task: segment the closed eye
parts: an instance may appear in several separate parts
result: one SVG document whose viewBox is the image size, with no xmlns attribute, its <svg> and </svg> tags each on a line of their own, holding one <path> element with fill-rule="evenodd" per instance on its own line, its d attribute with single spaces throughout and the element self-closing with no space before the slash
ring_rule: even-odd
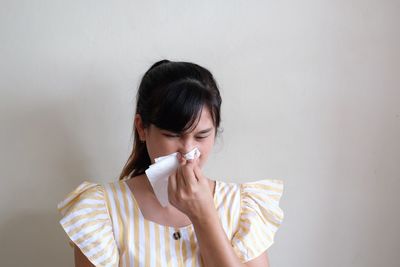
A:
<svg viewBox="0 0 400 267">
<path fill-rule="evenodd" d="M 176 138 L 181 136 L 178 135 L 164 134 L 162 135 L 172 138 Z M 199 136 L 195 138 L 199 139 L 203 139 L 209 137 L 207 136 Z"/>
<path fill-rule="evenodd" d="M 163 134 L 164 136 L 171 137 L 179 137 L 179 135 L 173 135 L 167 134 Z"/>
</svg>

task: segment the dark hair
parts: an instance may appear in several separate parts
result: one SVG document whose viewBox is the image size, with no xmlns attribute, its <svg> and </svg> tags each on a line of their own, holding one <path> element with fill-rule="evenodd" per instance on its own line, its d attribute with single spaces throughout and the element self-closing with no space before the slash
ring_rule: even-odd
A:
<svg viewBox="0 0 400 267">
<path fill-rule="evenodd" d="M 136 114 L 140 114 L 143 123 L 143 127 L 148 127 L 152 124 L 159 128 L 167 130 L 176 133 L 184 133 L 191 128 L 198 117 L 199 119 L 203 107 L 206 106 L 210 111 L 215 128 L 215 137 L 219 131 L 220 120 L 220 110 L 222 101 L 216 81 L 210 71 L 205 68 L 190 62 L 177 62 L 166 60 L 162 60 L 155 63 L 145 72 L 140 83 L 136 98 Z M 151 164 L 146 145 L 139 140 L 139 135 L 134 125 L 134 141 L 132 151 L 120 175 L 119 180 L 122 180 L 126 176 L 136 176 L 144 173 Z"/>
</svg>

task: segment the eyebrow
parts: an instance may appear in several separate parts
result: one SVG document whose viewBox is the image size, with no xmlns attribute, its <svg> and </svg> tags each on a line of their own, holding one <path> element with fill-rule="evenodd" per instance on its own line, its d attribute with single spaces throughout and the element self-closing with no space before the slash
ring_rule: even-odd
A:
<svg viewBox="0 0 400 267">
<path fill-rule="evenodd" d="M 198 132 L 198 133 L 203 134 L 201 133 L 206 133 L 212 130 L 214 128 L 210 127 L 212 128 L 205 129 Z"/>
<path fill-rule="evenodd" d="M 205 129 L 198 132 L 196 133 L 198 134 L 202 134 L 207 133 L 213 129 L 213 127 L 211 127 L 206 129 Z M 170 132 L 172 131 L 165 130 L 164 131 Z M 162 128 L 161 130 L 163 130 Z"/>
</svg>

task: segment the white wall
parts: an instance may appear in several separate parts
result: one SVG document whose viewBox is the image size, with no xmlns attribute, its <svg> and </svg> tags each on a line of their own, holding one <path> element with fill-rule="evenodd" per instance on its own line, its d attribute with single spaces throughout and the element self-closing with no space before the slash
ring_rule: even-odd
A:
<svg viewBox="0 0 400 267">
<path fill-rule="evenodd" d="M 400 216 L 399 212 L 400 144 L 400 1 L 175 1 L 3 1 L 0 10 L 0 178 L 0 212 L 1 266 L 72 266 L 72 252 L 58 223 L 57 202 L 83 180 L 103 182 L 116 179 L 130 151 L 134 98 L 140 77 L 151 64 L 163 58 L 196 62 L 210 69 L 219 83 L 223 99 L 222 110 L 223 135 L 206 167 L 206 174 L 219 180 L 242 182 L 268 178 L 282 178 L 286 185 L 281 204 L 285 212 L 285 220 L 269 252 L 272 267 L 398 266 Z"/>
</svg>

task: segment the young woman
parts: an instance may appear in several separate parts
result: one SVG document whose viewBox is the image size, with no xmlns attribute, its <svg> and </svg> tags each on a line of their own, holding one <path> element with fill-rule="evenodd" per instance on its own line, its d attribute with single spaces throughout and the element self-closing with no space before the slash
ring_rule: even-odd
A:
<svg viewBox="0 0 400 267">
<path fill-rule="evenodd" d="M 69 194 L 57 206 L 63 216 L 60 223 L 69 237 L 69 244 L 75 248 L 75 266 L 201 266 L 230 267 L 243 266 L 264 267 L 268 266 L 267 250 L 274 241 L 274 236 L 283 219 L 283 213 L 278 204 L 283 191 L 283 184 L 281 180 L 267 179 L 238 184 L 214 180 L 206 176 L 202 170 L 209 156 L 220 131 L 220 110 L 222 101 L 219 90 L 212 74 L 205 68 L 193 63 L 162 60 L 154 64 L 143 76 L 137 95 L 136 112 L 134 120 L 134 143 L 132 152 L 120 175 L 119 180 L 101 184 L 85 181 Z M 167 155 L 177 152 L 179 167 L 168 177 L 168 196 L 170 205 L 163 207 L 156 197 L 150 182 L 145 172 L 148 167 L 155 162 L 155 158 Z M 188 161 L 182 156 L 197 147 L 200 152 L 200 157 Z"/>
</svg>

